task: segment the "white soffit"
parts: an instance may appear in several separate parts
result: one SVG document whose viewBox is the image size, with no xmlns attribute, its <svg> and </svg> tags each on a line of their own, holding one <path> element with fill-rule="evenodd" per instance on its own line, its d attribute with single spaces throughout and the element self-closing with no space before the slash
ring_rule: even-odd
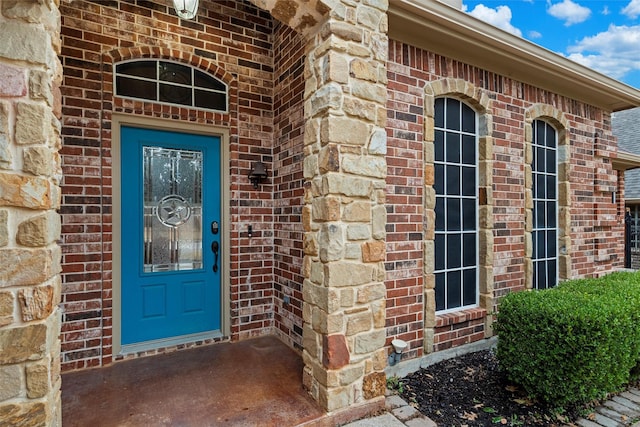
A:
<svg viewBox="0 0 640 427">
<path fill-rule="evenodd" d="M 611 111 L 618 111 L 640 106 L 640 91 L 632 87 L 579 64 L 528 41 L 483 22 L 453 7 L 435 0 L 389 0 L 389 39 L 400 41 L 501 75 Z"/>
</svg>

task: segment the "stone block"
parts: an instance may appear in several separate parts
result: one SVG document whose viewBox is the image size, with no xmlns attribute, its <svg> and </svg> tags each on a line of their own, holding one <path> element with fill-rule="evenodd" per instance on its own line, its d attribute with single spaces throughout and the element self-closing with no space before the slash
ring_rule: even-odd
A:
<svg viewBox="0 0 640 427">
<path fill-rule="evenodd" d="M 343 258 L 345 247 L 345 241 L 343 233 L 343 226 L 336 224 L 323 224 L 318 234 L 319 252 L 321 261 L 326 262 L 339 260 Z"/>
<path fill-rule="evenodd" d="M 382 299 L 371 303 L 371 309 L 373 317 L 373 328 L 384 328 L 386 324 L 386 299 Z"/>
<path fill-rule="evenodd" d="M 354 350 L 355 354 L 368 354 L 373 352 L 383 347 L 385 342 L 386 336 L 384 329 L 381 329 L 359 334 L 355 336 L 355 345 Z"/>
<path fill-rule="evenodd" d="M 36 70 L 31 70 L 29 74 L 29 94 L 31 99 L 36 100 L 45 100 L 50 107 L 53 107 L 54 103 L 51 76 L 46 71 Z"/>
<path fill-rule="evenodd" d="M 345 367 L 337 372 L 337 381 L 340 386 L 345 386 L 353 383 L 359 380 L 363 377 L 364 373 L 364 369 L 361 363 L 357 365 Z"/>
<path fill-rule="evenodd" d="M 321 125 L 320 134 L 322 145 L 331 144 L 342 144 L 360 146 L 365 146 L 369 139 L 370 133 L 370 126 L 364 121 L 349 117 L 330 116 L 323 119 Z"/>
<path fill-rule="evenodd" d="M 351 391 L 353 387 L 347 386 L 342 387 L 337 387 L 329 389 L 325 389 L 321 388 L 319 399 L 320 406 L 328 412 L 330 412 L 345 408 L 354 402 Z"/>
<path fill-rule="evenodd" d="M 364 304 L 384 299 L 386 295 L 386 286 L 382 283 L 373 283 L 360 287 L 357 291 L 357 302 L 360 304 Z"/>
<path fill-rule="evenodd" d="M 344 112 L 351 116 L 371 122 L 377 122 L 378 104 L 356 98 L 345 96 L 343 103 L 343 108 Z M 370 142 L 369 150 L 381 148 L 375 143 L 376 148 L 372 148 L 372 142 Z"/>
<path fill-rule="evenodd" d="M 378 80 L 377 64 L 373 62 L 362 59 L 357 58 L 352 60 L 350 64 L 350 70 L 349 75 L 358 79 L 365 80 L 376 83 Z"/>
<path fill-rule="evenodd" d="M 368 152 L 371 155 L 386 155 L 387 151 L 387 137 L 385 129 L 375 129 L 371 135 Z"/>
<path fill-rule="evenodd" d="M 340 168 L 340 155 L 338 149 L 334 144 L 323 146 L 318 155 L 318 168 L 321 173 L 335 172 L 339 172 Z"/>
<path fill-rule="evenodd" d="M 43 214 L 38 215 L 28 219 L 19 224 L 16 236 L 16 242 L 24 246 L 35 247 L 46 246 L 53 243 L 59 238 L 61 230 L 60 216 L 54 211 L 50 210 Z"/>
<path fill-rule="evenodd" d="M 48 418 L 45 404 L 41 402 L 27 403 L 13 403 L 4 405 L 0 405 L 0 419 L 3 423 L 3 425 L 12 426 L 29 427 L 44 426 L 48 425 Z"/>
<path fill-rule="evenodd" d="M 34 249 L 30 250 L 24 249 L 0 249 L 0 288 L 4 286 L 24 286 L 35 285 L 43 283 L 61 271 L 60 261 L 61 257 L 60 249 L 58 246 L 48 249 Z"/>
<path fill-rule="evenodd" d="M 39 398 L 46 396 L 50 389 L 49 378 L 49 370 L 46 364 L 35 364 L 31 365 L 28 365 L 26 369 L 26 374 L 27 396 L 32 399 Z"/>
<path fill-rule="evenodd" d="M 436 318 L 435 314 L 436 310 L 435 297 L 435 289 L 426 289 L 424 294 L 425 304 L 425 313 L 424 322 L 425 328 L 431 328 L 435 327 L 436 322 Z"/>
<path fill-rule="evenodd" d="M 318 262 L 313 262 L 310 269 L 310 273 L 309 278 L 312 282 L 316 284 L 320 284 L 324 283 L 324 266 L 322 263 Z"/>
<path fill-rule="evenodd" d="M 325 281 L 324 285 L 327 287 L 341 287 L 365 285 L 375 281 L 376 275 L 377 265 L 371 264 L 365 264 L 350 262 L 343 262 L 337 261 L 325 264 Z"/>
<path fill-rule="evenodd" d="M 315 233 L 305 233 L 303 245 L 303 248 L 305 255 L 316 256 L 318 253 L 318 243 L 315 236 Z"/>
<path fill-rule="evenodd" d="M 365 100 L 376 102 L 382 104 L 386 102 L 387 93 L 385 85 L 380 84 L 376 84 L 369 82 L 356 80 L 352 80 L 350 83 L 351 90 L 353 95 Z"/>
<path fill-rule="evenodd" d="M 340 210 L 341 204 L 339 198 L 331 196 L 315 198 L 312 203 L 312 219 L 315 221 L 329 222 L 330 221 L 336 221 L 340 219 Z"/>
<path fill-rule="evenodd" d="M 4 134 L 0 133 L 0 169 L 11 169 L 12 165 L 12 159 L 13 157 L 7 136 Z"/>
<path fill-rule="evenodd" d="M 353 201 L 345 206 L 343 211 L 342 220 L 346 222 L 359 222 L 370 223 L 371 219 L 371 202 L 367 201 Z"/>
<path fill-rule="evenodd" d="M 16 108 L 15 142 L 22 145 L 31 144 L 42 144 L 47 142 L 50 129 L 50 111 L 43 105 L 30 103 L 18 102 Z"/>
<path fill-rule="evenodd" d="M 333 35 L 345 40 L 351 41 L 359 43 L 363 40 L 363 30 L 359 27 L 342 21 L 332 20 L 322 29 L 321 34 L 323 38 Z"/>
<path fill-rule="evenodd" d="M 354 290 L 350 288 L 345 288 L 347 289 L 341 289 L 339 290 L 340 300 L 340 306 L 343 307 L 351 307 L 354 305 L 355 299 L 355 294 Z"/>
<path fill-rule="evenodd" d="M 306 150 L 307 149 L 313 149 L 313 147 L 319 140 L 319 132 L 321 120 L 319 119 L 309 119 L 305 121 L 304 140 Z M 310 155 L 312 153 L 306 153 Z"/>
<path fill-rule="evenodd" d="M 0 248 L 8 245 L 9 241 L 8 218 L 8 211 L 3 209 L 0 212 Z"/>
<path fill-rule="evenodd" d="M 21 367 L 18 365 L 10 365 L 6 366 L 0 366 L 0 384 L 2 385 L 0 388 L 0 401 L 4 401 L 19 396 L 22 390 L 22 382 Z"/>
<path fill-rule="evenodd" d="M 23 170 L 34 175 L 50 176 L 54 173 L 55 164 L 54 153 L 48 148 L 44 146 L 38 146 L 36 147 L 28 147 L 23 152 Z"/>
<path fill-rule="evenodd" d="M 314 117 L 330 109 L 340 109 L 343 93 L 339 83 L 332 82 L 320 88 L 314 92 L 310 100 L 311 105 L 310 110 L 310 116 Z"/>
<path fill-rule="evenodd" d="M 433 273 L 435 266 L 435 244 L 433 240 L 424 240 L 424 254 L 423 258 L 424 268 L 425 273 L 428 274 Z"/>
<path fill-rule="evenodd" d="M 367 240 L 371 238 L 371 231 L 369 225 L 358 224 L 354 224 L 347 227 L 347 236 L 348 240 L 352 241 Z M 357 249 L 358 253 L 358 257 L 360 254 L 360 246 L 354 245 Z"/>
<path fill-rule="evenodd" d="M 381 240 L 385 238 L 386 234 L 387 213 L 384 205 L 377 205 L 372 208 L 372 238 Z"/>
<path fill-rule="evenodd" d="M 362 256 L 363 262 L 369 263 L 374 262 L 384 261 L 386 258 L 386 246 L 384 241 L 370 241 L 362 244 Z"/>
<path fill-rule="evenodd" d="M 435 331 L 433 327 L 427 327 L 425 323 L 425 325 L 423 342 L 424 348 L 424 353 L 426 354 L 433 353 L 434 351 L 434 339 Z"/>
<path fill-rule="evenodd" d="M 8 316 L 11 320 L 13 316 L 14 306 L 14 294 L 9 291 L 2 291 L 0 294 L 0 319 Z M 2 324 L 2 321 L 0 320 L 0 326 L 6 325 L 7 323 Z"/>
<path fill-rule="evenodd" d="M 312 231 L 312 224 L 311 226 L 312 218 L 312 206 L 308 205 L 306 205 L 302 207 L 301 217 L 302 221 L 303 229 L 306 233 Z"/>
<path fill-rule="evenodd" d="M 0 64 L 0 96 L 5 97 L 24 97 L 27 93 L 27 82 L 25 69 L 11 66 L 4 64 Z"/>
<path fill-rule="evenodd" d="M 323 177 L 323 187 L 326 193 L 331 194 L 340 194 L 351 197 L 367 197 L 371 194 L 372 188 L 372 181 L 369 179 L 333 173 L 329 173 Z"/>
<path fill-rule="evenodd" d="M 372 320 L 372 316 L 371 311 L 368 310 L 360 312 L 347 315 L 346 328 L 346 336 L 352 336 L 359 333 L 369 331 L 372 327 L 373 323 Z"/>
<path fill-rule="evenodd" d="M 363 390 L 365 399 L 371 399 L 380 396 L 384 396 L 386 389 L 386 376 L 384 372 L 373 372 L 364 377 L 363 382 Z"/>
<path fill-rule="evenodd" d="M 52 286 L 41 286 L 39 287 L 34 287 L 21 289 L 18 293 L 19 303 L 21 310 L 22 320 L 26 322 L 45 319 L 47 317 L 52 313 L 53 307 L 53 302 L 54 291 Z"/>
<path fill-rule="evenodd" d="M 494 290 L 493 266 L 479 266 L 479 289 L 481 293 L 493 294 Z"/>
<path fill-rule="evenodd" d="M 323 335 L 323 365 L 328 369 L 339 369 L 349 364 L 350 356 L 345 336 L 341 334 L 336 334 L 332 335 Z"/>
<path fill-rule="evenodd" d="M 345 55 L 337 52 L 329 52 L 323 59 L 321 62 L 321 70 L 323 82 L 335 82 L 343 84 L 348 83 L 349 77 L 349 66 L 347 58 Z"/>
<path fill-rule="evenodd" d="M 0 206 L 6 206 L 23 207 L 31 209 L 48 209 L 56 207 L 58 203 L 58 192 L 54 185 L 48 180 L 40 177 L 36 177 L 22 176 L 11 173 L 0 173 Z"/>
<path fill-rule="evenodd" d="M 42 359 L 46 350 L 46 341 L 47 327 L 43 324 L 33 324 L 24 327 L 0 330 L 0 364 L 9 364 L 18 363 L 30 360 L 37 360 Z"/>
<path fill-rule="evenodd" d="M 356 175 L 385 179 L 387 173 L 386 166 L 386 161 L 384 157 L 380 156 L 370 156 L 346 154 L 342 156 L 342 171 Z"/>
</svg>

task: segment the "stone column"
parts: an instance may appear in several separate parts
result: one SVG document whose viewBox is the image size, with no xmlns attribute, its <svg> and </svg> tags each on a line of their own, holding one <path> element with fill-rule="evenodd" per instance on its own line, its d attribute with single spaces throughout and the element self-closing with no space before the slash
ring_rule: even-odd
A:
<svg viewBox="0 0 640 427">
<path fill-rule="evenodd" d="M 59 207 L 60 163 L 58 153 L 60 146 L 60 87 L 62 72 L 57 56 L 60 52 L 60 19 L 57 0 L 0 0 L 0 185 L 0 425 L 53 426 L 61 425 L 60 396 L 60 314 L 57 306 L 60 298 L 60 249 L 56 242 L 60 234 L 60 220 L 55 210 Z"/>
<path fill-rule="evenodd" d="M 327 20 L 310 40 L 307 51 L 305 102 L 306 125 L 304 154 L 305 202 L 303 217 L 305 233 L 303 332 L 304 384 L 324 409 L 330 412 L 356 404 L 365 404 L 383 396 L 386 384 L 385 315 L 385 234 L 386 217 L 384 189 L 386 173 L 386 62 L 388 50 L 386 0 L 350 1 L 334 2 Z"/>
</svg>

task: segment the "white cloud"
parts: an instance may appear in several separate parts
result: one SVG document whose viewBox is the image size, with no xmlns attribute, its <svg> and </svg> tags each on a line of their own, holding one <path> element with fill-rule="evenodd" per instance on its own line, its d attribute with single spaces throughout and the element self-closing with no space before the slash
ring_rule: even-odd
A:
<svg viewBox="0 0 640 427">
<path fill-rule="evenodd" d="M 495 9 L 487 7 L 482 4 L 478 4 L 469 14 L 481 20 L 501 29 L 518 36 L 522 37 L 522 32 L 511 24 L 512 13 L 510 8 L 504 5 L 498 6 Z"/>
<path fill-rule="evenodd" d="M 628 17 L 632 19 L 636 19 L 640 14 L 640 0 L 631 0 L 629 4 L 627 6 L 623 8 L 621 12 Z"/>
<path fill-rule="evenodd" d="M 542 38 L 542 34 L 540 32 L 533 30 L 532 30 L 528 32 L 528 38 L 531 39 L 537 39 Z"/>
<path fill-rule="evenodd" d="M 567 26 L 583 22 L 588 19 L 591 13 L 590 9 L 582 6 L 570 0 L 563 0 L 562 2 L 550 5 L 547 10 L 550 15 L 564 21 L 564 25 Z"/>
<path fill-rule="evenodd" d="M 610 25 L 607 31 L 588 37 L 584 38 L 574 45 L 568 48 L 568 58 L 615 78 L 620 79 L 631 71 L 640 71 L 640 25 L 632 26 L 620 26 Z"/>
<path fill-rule="evenodd" d="M 605 16 L 607 16 L 611 13 L 607 5 L 605 5 L 600 13 Z"/>
</svg>

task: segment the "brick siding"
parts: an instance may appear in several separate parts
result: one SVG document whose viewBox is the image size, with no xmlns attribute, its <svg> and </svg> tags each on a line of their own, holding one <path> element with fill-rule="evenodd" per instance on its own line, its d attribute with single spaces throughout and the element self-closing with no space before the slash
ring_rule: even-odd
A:
<svg viewBox="0 0 640 427">
<path fill-rule="evenodd" d="M 611 202 L 611 193 L 615 191 L 618 180 L 617 174 L 612 168 L 609 157 L 617 148 L 611 134 L 609 113 L 562 96 L 392 40 L 389 47 L 387 121 L 388 148 L 387 209 L 389 214 L 387 229 L 387 340 L 398 337 L 409 342 L 408 358 L 419 356 L 426 341 L 425 352 L 436 351 L 480 339 L 492 332 L 485 329 L 490 322 L 483 324 L 482 317 L 497 308 L 500 298 L 508 293 L 525 289 L 525 115 L 535 106 L 542 104 L 566 116 L 570 166 L 570 253 L 569 278 L 598 276 L 623 266 L 622 245 L 624 228 L 620 206 Z M 426 85 L 442 79 L 460 79 L 472 84 L 473 88 L 491 99 L 488 110 L 493 124 L 488 136 L 493 139 L 492 181 L 489 185 L 492 193 L 493 253 L 492 273 L 493 305 L 435 317 L 433 344 L 421 332 L 429 329 L 428 318 L 434 314 L 427 301 L 423 301 L 423 257 L 421 239 L 428 240 L 433 231 L 425 225 L 422 199 L 424 180 L 423 156 L 424 126 L 422 120 Z M 453 86 L 449 95 L 475 104 L 468 94 Z"/>
<path fill-rule="evenodd" d="M 201 2 L 198 21 L 180 21 L 165 3 L 146 2 L 136 5 L 124 2 L 83 1 L 61 4 L 64 81 L 62 90 L 64 110 L 62 159 L 64 173 L 62 209 L 63 231 L 63 307 L 64 311 L 62 345 L 63 369 L 68 370 L 108 364 L 112 361 L 111 204 L 111 112 L 123 112 L 229 128 L 231 137 L 229 148 L 231 177 L 230 199 L 232 224 L 231 237 L 231 338 L 235 339 L 271 333 L 274 326 L 274 215 L 272 195 L 277 185 L 283 213 L 295 218 L 300 190 L 287 181 L 296 179 L 296 161 L 287 174 L 280 172 L 294 159 L 299 159 L 301 148 L 294 148 L 300 139 L 301 119 L 285 108 L 301 109 L 302 100 L 287 93 L 300 87 L 301 75 L 299 60 L 291 62 L 290 55 L 300 58 L 301 42 L 285 29 L 279 30 L 282 41 L 287 41 L 278 60 L 278 74 L 274 75 L 272 47 L 275 21 L 269 15 L 246 2 Z M 174 59 L 198 67 L 231 84 L 228 114 L 212 113 L 139 101 L 113 99 L 112 62 L 138 57 L 157 57 Z M 277 273 L 278 294 L 291 294 L 290 315 L 281 313 L 278 324 L 290 341 L 300 342 L 301 295 L 299 290 L 300 240 L 297 231 L 286 229 L 278 230 L 276 252 L 282 254 Z M 274 100 L 274 77 L 279 78 L 280 104 L 278 136 L 292 147 L 279 149 L 278 163 L 273 164 Z M 247 178 L 251 163 L 258 160 L 266 162 L 270 178 L 255 191 Z M 255 229 L 250 240 L 246 233 L 249 223 Z"/>
</svg>

